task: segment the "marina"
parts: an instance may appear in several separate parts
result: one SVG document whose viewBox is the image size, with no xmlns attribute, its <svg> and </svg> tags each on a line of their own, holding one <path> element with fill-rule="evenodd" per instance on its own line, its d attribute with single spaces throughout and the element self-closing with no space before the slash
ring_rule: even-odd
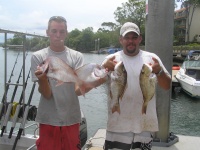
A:
<svg viewBox="0 0 200 150">
<path fill-rule="evenodd" d="M 147 131 L 156 126 L 158 121 L 159 131 L 151 134 L 153 134 L 153 145 L 152 150 L 198 150 L 200 146 L 200 96 L 196 96 L 200 92 L 198 88 L 194 94 L 188 94 L 181 81 L 177 77 L 180 71 L 185 72 L 188 68 L 178 68 L 183 64 L 178 62 L 172 61 L 172 57 L 180 61 L 184 61 L 189 49 L 195 48 L 194 42 L 199 42 L 199 32 L 197 23 L 193 24 L 198 19 L 198 15 L 195 14 L 196 2 L 187 3 L 182 1 L 181 9 L 183 7 L 187 12 L 185 16 L 175 13 L 176 1 L 148 1 L 130 2 L 122 3 L 122 7 L 118 7 L 114 13 L 117 24 L 110 22 L 105 22 L 100 25 L 104 28 L 99 28 L 96 33 L 92 31 L 94 26 L 81 31 L 79 36 L 75 36 L 79 32 L 69 32 L 68 37 L 61 40 L 57 40 L 50 37 L 55 37 L 62 34 L 56 29 L 54 33 L 51 29 L 51 21 L 55 18 L 61 18 L 63 22 L 67 23 L 66 19 L 60 16 L 53 16 L 49 20 L 47 33 L 48 37 L 38 36 L 40 39 L 32 47 L 32 39 L 28 44 L 28 39 L 38 35 L 33 34 L 23 33 L 8 30 L 0 29 L 0 33 L 3 33 L 5 39 L 0 51 L 1 70 L 0 77 L 0 99 L 2 99 L 0 106 L 0 149 L 7 150 L 36 150 L 36 141 L 39 136 L 39 128 L 38 124 L 35 120 L 39 103 L 41 103 L 38 91 L 38 84 L 32 82 L 30 72 L 31 56 L 34 50 L 38 50 L 48 45 L 54 39 L 62 44 L 62 50 L 66 45 L 83 53 L 84 64 L 93 62 L 101 64 L 107 55 L 117 52 L 120 45 L 127 48 L 127 53 L 129 53 L 128 46 L 138 48 L 139 45 L 145 45 L 145 48 L 140 48 L 154 53 L 159 56 L 164 65 L 169 72 L 172 78 L 171 87 L 169 78 L 164 78 L 163 68 L 157 73 L 158 68 L 153 68 L 154 75 L 158 77 L 158 86 L 147 88 L 147 95 L 151 89 L 155 89 L 153 94 L 155 102 L 152 111 L 145 116 L 135 117 L 140 122 L 144 118 L 145 126 L 150 127 Z M 103 150 L 107 126 L 109 105 L 108 96 L 112 99 L 111 90 L 116 88 L 108 87 L 105 83 L 88 92 L 83 96 L 78 96 L 77 104 L 79 100 L 81 110 L 80 131 L 80 135 L 81 145 L 77 145 L 82 150 Z M 143 93 L 143 87 L 147 87 L 146 83 L 142 86 L 138 87 L 138 82 L 132 82 L 136 71 L 139 73 L 138 62 L 134 62 L 132 66 L 131 61 L 129 65 L 126 69 L 132 86 L 128 86 L 130 90 L 126 96 L 130 94 L 134 101 L 136 97 L 137 103 L 142 104 L 138 97 L 142 97 L 138 94 L 143 94 L 143 101 L 146 94 Z M 125 36 L 130 30 L 126 32 L 120 30 L 121 37 L 120 42 L 117 39 L 118 25 L 123 24 L 127 20 L 133 20 L 139 24 L 139 28 L 133 28 L 134 36 Z M 20 42 L 9 42 L 7 34 L 20 34 Z M 44 120 L 51 118 L 59 109 L 53 109 L 56 111 L 50 111 L 51 105 L 47 111 L 43 110 L 41 114 L 47 113 L 48 117 L 43 115 Z M 62 110 L 77 110 L 68 103 L 66 103 L 64 98 L 60 106 L 68 106 Z M 129 116 L 126 116 L 127 120 L 123 122 L 123 128 L 126 129 L 126 125 L 133 127 L 138 127 L 133 125 L 134 121 L 129 123 Z M 137 104 L 127 106 L 130 110 L 134 110 L 134 117 L 137 109 L 142 106 L 136 108 Z M 50 142 L 44 145 L 45 149 L 54 148 Z M 98 51 L 103 47 L 108 47 L 113 46 L 114 49 Z M 44 92 L 51 96 L 56 97 L 53 92 L 52 87 L 51 92 Z M 148 119 L 148 115 L 154 115 L 155 120 Z M 52 122 L 60 118 L 64 118 L 68 121 L 66 117 L 60 117 L 56 116 Z M 142 112 L 146 113 L 146 107 L 144 102 Z M 67 113 L 70 117 L 74 117 L 76 113 Z M 63 30 L 63 35 L 66 35 L 66 29 L 66 24 Z M 128 72 L 128 67 L 132 68 L 132 73 Z M 82 17 L 87 23 L 87 17 Z M 177 45 L 177 51 L 172 49 Z M 94 53 L 90 53 L 93 49 L 95 46 Z M 38 25 L 44 27 L 42 22 Z M 137 87 L 138 93 L 133 89 Z M 63 137 L 59 137 L 62 143 Z M 143 41 L 140 35 L 144 36 Z M 130 39 L 133 45 L 129 44 Z M 156 128 L 151 131 L 158 131 Z M 94 17 L 89 17 L 90 21 Z M 144 81 L 140 78 L 139 82 Z M 115 98 L 120 104 L 119 99 Z M 108 31 L 106 25 L 110 28 Z M 124 64 L 126 60 L 122 59 Z M 133 100 L 128 97 L 127 100 Z M 127 131 L 136 131 L 131 129 Z M 187 48 L 183 45 L 190 46 Z M 92 32 L 87 32 L 91 29 Z M 54 50 L 54 47 L 49 48 Z M 125 83 L 120 84 L 125 86 Z M 65 97 L 68 97 L 66 92 Z M 146 8 L 145 11 L 142 7 Z M 193 7 L 193 12 L 191 13 Z"/>
<path fill-rule="evenodd" d="M 199 111 L 200 103 L 200 99 L 192 98 L 186 94 L 182 90 L 178 90 L 177 92 L 172 91 L 171 100 L 171 104 L 170 127 L 170 132 L 172 132 L 176 135 L 182 136 L 184 137 L 188 137 L 187 142 L 194 138 L 194 139 L 199 140 L 200 134 L 200 109 Z M 88 139 L 92 138 L 99 129 L 106 129 L 107 111 L 107 91 L 105 85 L 102 85 L 96 89 L 94 89 L 88 93 L 87 93 L 85 98 L 82 96 L 79 97 L 81 108 L 86 118 L 87 122 L 87 137 Z M 96 62 L 101 64 L 104 59 L 108 54 L 100 54 L 102 55 L 88 53 L 84 53 L 85 63 L 92 62 Z M 13 50 L 8 50 L 9 63 L 8 64 L 8 69 L 9 75 L 12 70 L 13 65 L 18 53 L 17 51 Z M 36 90 L 33 95 L 33 99 L 31 104 L 37 106 L 39 102 L 39 97 Z M 29 63 L 32 52 L 28 50 L 28 54 L 26 60 L 27 61 L 26 66 L 28 68 L 30 67 L 30 63 Z M 3 48 L 0 48 L 0 61 L 4 62 L 4 52 Z M 19 61 L 18 64 L 20 67 L 16 66 L 15 74 L 19 74 L 22 62 Z M 3 79 L 4 77 L 2 73 L 0 75 L 1 80 L 0 84 L 0 88 L 3 89 Z M 32 84 L 29 81 L 27 87 L 27 92 L 30 93 L 31 88 Z M 16 95 L 17 100 L 20 96 L 21 92 L 17 92 Z M 26 133 L 32 133 L 33 129 L 29 128 Z M 3 94 L 3 90 L 1 90 L 0 93 L 1 99 Z M 22 50 L 19 56 L 19 59 L 22 58 Z M 15 76 L 13 76 L 13 80 L 16 80 L 18 78 Z M 12 99 L 11 98 L 11 94 L 8 93 L 8 98 Z M 3 63 L 1 63 L 1 67 L 4 71 Z M 31 120 L 27 125 L 33 123 Z M 15 127 L 19 127 L 18 123 Z M 9 90 L 13 90 L 12 88 Z M 37 84 L 36 87 L 37 90 Z M 180 137 L 179 140 L 180 142 Z M 20 87 L 19 90 L 20 91 Z"/>
<path fill-rule="evenodd" d="M 5 52 L 5 49 L 1 47 L 0 50 L 1 56 L 0 61 L 5 62 L 1 67 L 6 73 L 0 74 L 0 78 L 9 82 L 6 82 L 3 80 L 0 83 L 0 88 L 5 90 L 4 84 L 11 85 L 15 85 L 9 87 L 7 95 L 7 99 L 11 101 L 11 104 L 17 103 L 19 98 L 21 99 L 19 103 L 23 105 L 27 103 L 28 107 L 25 108 L 31 108 L 31 106 L 35 106 L 37 108 L 39 101 L 39 96 L 36 91 L 34 92 L 35 87 L 37 90 L 37 84 L 33 84 L 30 80 L 29 72 L 30 65 L 30 61 L 31 55 L 34 51 L 26 50 L 20 45 L 20 49 L 12 49 L 12 45 Z M 98 138 L 102 136 L 105 138 L 105 134 L 107 115 L 107 90 L 105 85 L 101 85 L 96 89 L 91 90 L 90 92 L 86 94 L 86 97 L 80 96 L 79 98 L 83 117 L 80 130 L 82 146 L 84 145 L 87 139 L 88 139 L 87 143 L 92 141 L 90 139 Z M 28 116 L 28 109 L 24 112 L 26 115 L 20 119 L 13 121 L 18 117 L 10 118 L 9 115 L 12 111 L 8 109 L 4 116 L 2 117 L 1 122 L 1 127 L 0 148 L 7 149 L 11 147 L 18 149 L 35 149 L 35 142 L 38 137 L 38 125 L 32 120 L 27 120 Z M 174 143 L 180 143 L 180 141 L 187 139 L 191 140 L 192 139 L 200 136 L 199 130 L 199 126 L 195 125 L 198 131 L 191 131 L 195 128 L 192 127 L 188 129 L 184 127 L 180 128 L 179 124 L 182 120 L 185 112 L 179 113 L 181 109 L 173 110 L 178 103 L 181 104 L 183 103 L 182 96 L 182 92 L 179 86 L 179 82 L 174 78 L 180 68 L 178 68 L 180 63 L 173 62 L 174 64 L 172 68 L 172 88 L 173 86 L 172 95 L 172 101 L 171 108 L 172 106 L 171 116 L 170 135 L 173 134 L 176 139 Z M 101 64 L 102 62 L 108 54 L 83 53 L 85 59 L 85 63 L 89 63 L 94 62 Z M 190 115 L 197 118 L 191 120 L 197 122 L 193 124 L 198 124 L 199 119 L 198 115 Z M 13 136 L 11 137 L 8 129 L 11 127 L 14 127 Z M 3 103 L 5 93 L 1 90 L 0 94 Z M 182 115 L 178 123 L 177 121 L 177 114 Z M 180 124 L 188 126 L 187 123 L 191 123 L 191 121 Z M 5 140 L 8 145 L 5 148 Z M 192 112 L 199 114 L 198 111 L 200 110 L 195 110 L 198 112 Z M 17 106 L 15 110 L 19 110 Z M 182 128 L 182 132 L 178 130 Z M 17 59 L 22 60 L 17 62 Z M 16 68 L 14 72 L 14 70 L 16 64 Z M 19 77 L 15 76 L 19 74 Z M 8 79 L 9 75 L 10 77 L 9 81 Z M 13 122 L 16 124 L 13 126 Z M 188 103 L 187 99 L 185 102 Z"/>
<path fill-rule="evenodd" d="M 199 111 L 200 103 L 200 99 L 196 98 L 192 98 L 185 93 L 181 90 L 175 91 L 177 92 L 172 91 L 171 100 L 171 104 L 170 127 L 170 132 L 172 132 L 179 137 L 179 141 L 174 145 L 170 146 L 169 148 L 175 147 L 177 144 L 180 145 L 182 139 L 186 142 L 188 147 L 189 143 L 193 144 L 193 141 L 199 140 L 200 134 L 200 109 Z M 87 93 L 85 98 L 82 96 L 79 97 L 81 108 L 85 116 L 87 123 L 87 139 L 92 138 L 99 129 L 106 129 L 107 111 L 107 90 L 105 86 L 106 85 L 102 85 L 95 89 Z M 96 62 L 101 64 L 104 59 L 108 54 L 100 54 L 102 55 L 88 53 L 84 53 L 85 63 L 92 62 Z M 7 52 L 9 57 L 8 68 L 8 76 L 12 70 L 14 62 L 18 54 L 17 50 L 10 50 L 10 48 Z M 31 104 L 37 106 L 39 102 L 39 97 L 35 89 L 32 100 Z M 32 51 L 28 51 L 28 54 L 26 60 L 26 68 L 30 68 L 30 63 L 29 63 Z M 23 62 L 18 61 L 14 74 L 19 74 L 21 66 Z M 0 61 L 4 62 L 4 52 L 3 48 L 0 48 Z M 32 86 L 32 84 L 30 80 L 27 85 L 27 93 L 31 94 L 30 93 Z M 0 76 L 1 80 L 0 83 L 0 88 L 3 89 L 3 81 L 4 76 L 1 72 Z M 33 133 L 34 130 L 31 128 L 26 129 L 26 134 Z M 17 89 L 20 90 L 16 94 L 16 101 L 21 96 L 20 88 Z M 20 50 L 19 61 L 23 56 Z M 11 99 L 11 91 L 8 94 L 8 99 Z M 4 65 L 2 62 L 1 64 L 2 71 L 4 70 Z M 1 90 L 0 93 L 1 99 L 3 95 L 3 90 Z M 29 125 L 33 123 L 33 121 L 30 121 L 26 123 Z M 17 80 L 17 76 L 13 76 L 13 80 Z M 17 124 L 15 129 L 19 128 L 19 124 Z M 14 90 L 10 86 L 10 91 Z M 28 73 L 28 69 L 27 69 L 26 76 Z M 19 143 L 22 141 L 20 138 Z M 35 88 L 37 90 L 37 84 Z M 167 149 L 164 146 L 163 149 Z"/>
</svg>

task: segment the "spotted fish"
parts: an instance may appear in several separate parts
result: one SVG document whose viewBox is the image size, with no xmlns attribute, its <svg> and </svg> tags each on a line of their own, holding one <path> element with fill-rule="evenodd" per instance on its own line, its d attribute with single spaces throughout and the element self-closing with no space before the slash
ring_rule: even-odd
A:
<svg viewBox="0 0 200 150">
<path fill-rule="evenodd" d="M 140 85 L 143 96 L 144 104 L 143 102 L 142 110 L 142 114 L 146 114 L 147 107 L 148 103 L 153 97 L 155 93 L 156 81 L 155 77 L 152 77 L 151 75 L 152 71 L 152 67 L 151 66 L 147 64 L 143 64 L 140 75 Z"/>
<path fill-rule="evenodd" d="M 120 113 L 120 109 L 119 100 L 122 99 L 124 93 L 126 88 L 127 80 L 127 74 L 126 70 L 122 61 L 118 62 L 115 66 L 114 70 L 111 74 L 111 89 L 110 94 L 112 101 L 113 106 L 112 107 L 112 113 L 116 112 Z"/>
</svg>

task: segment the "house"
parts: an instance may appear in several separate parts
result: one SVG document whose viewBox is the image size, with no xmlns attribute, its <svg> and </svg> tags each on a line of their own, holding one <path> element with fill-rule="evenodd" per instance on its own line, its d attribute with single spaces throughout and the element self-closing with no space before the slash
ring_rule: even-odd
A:
<svg viewBox="0 0 200 150">
<path fill-rule="evenodd" d="M 200 6 L 194 7 L 196 6 L 191 5 L 190 6 L 186 8 L 182 8 L 178 10 L 175 11 L 174 16 L 174 34 L 176 41 L 180 44 L 182 44 L 188 42 L 200 42 Z"/>
</svg>

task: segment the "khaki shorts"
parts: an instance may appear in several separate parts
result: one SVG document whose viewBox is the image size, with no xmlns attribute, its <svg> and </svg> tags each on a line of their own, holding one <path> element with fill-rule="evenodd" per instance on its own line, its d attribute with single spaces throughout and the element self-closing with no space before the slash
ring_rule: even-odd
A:
<svg viewBox="0 0 200 150">
<path fill-rule="evenodd" d="M 143 132 L 139 134 L 134 133 L 130 132 L 121 133 L 111 132 L 107 131 L 106 134 L 106 138 L 104 148 L 104 150 L 126 150 L 135 149 L 137 148 L 143 150 L 151 150 L 152 144 L 152 139 L 153 141 L 152 134 L 149 132 Z"/>
</svg>

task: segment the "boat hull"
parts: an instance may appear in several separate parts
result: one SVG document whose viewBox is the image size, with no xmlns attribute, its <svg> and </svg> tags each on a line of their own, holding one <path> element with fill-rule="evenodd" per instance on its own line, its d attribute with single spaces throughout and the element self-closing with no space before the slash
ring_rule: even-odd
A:
<svg viewBox="0 0 200 150">
<path fill-rule="evenodd" d="M 196 81 L 196 80 L 186 75 L 183 75 L 179 72 L 181 71 L 179 71 L 176 76 L 176 78 L 180 84 L 180 85 L 184 92 L 185 92 L 192 97 L 200 98 L 200 81 Z"/>
</svg>

